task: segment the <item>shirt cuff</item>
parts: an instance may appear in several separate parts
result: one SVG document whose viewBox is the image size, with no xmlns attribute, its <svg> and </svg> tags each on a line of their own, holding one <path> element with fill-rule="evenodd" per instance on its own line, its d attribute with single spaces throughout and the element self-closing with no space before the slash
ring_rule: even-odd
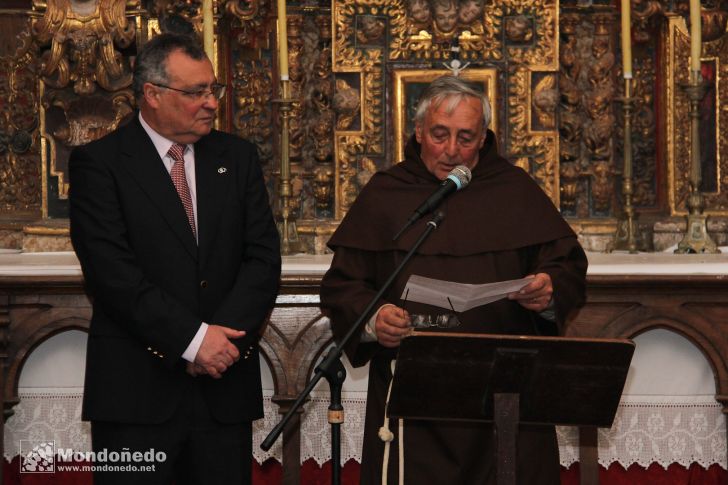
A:
<svg viewBox="0 0 728 485">
<path fill-rule="evenodd" d="M 546 309 L 539 313 L 539 316 L 544 319 L 552 322 L 556 320 L 555 307 L 553 298 L 552 298 L 548 305 Z"/>
<path fill-rule="evenodd" d="M 205 336 L 208 326 L 205 322 L 202 322 L 197 332 L 188 346 L 182 355 L 183 359 L 189 362 L 194 362 L 197 354 Z"/>
<path fill-rule="evenodd" d="M 374 342 L 378 341 L 375 328 L 376 320 L 379 313 L 384 307 L 391 306 L 396 306 L 388 303 L 381 306 L 370 318 L 364 327 L 361 336 L 361 342 Z"/>
</svg>

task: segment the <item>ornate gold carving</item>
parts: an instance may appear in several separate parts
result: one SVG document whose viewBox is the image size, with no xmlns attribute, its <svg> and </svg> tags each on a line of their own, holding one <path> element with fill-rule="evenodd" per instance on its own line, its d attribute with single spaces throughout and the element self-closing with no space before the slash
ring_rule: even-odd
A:
<svg viewBox="0 0 728 485">
<path fill-rule="evenodd" d="M 361 90 L 359 110 L 361 121 L 357 127 L 356 115 L 349 117 L 340 114 L 335 135 L 335 168 L 335 204 L 334 217 L 339 219 L 345 214 L 362 187 L 362 179 L 358 176 L 362 166 L 377 166 L 375 161 L 384 156 L 383 109 L 384 88 L 383 73 L 383 46 L 369 44 L 359 44 L 357 38 L 357 22 L 361 22 L 366 18 L 388 18 L 391 31 L 405 28 L 404 8 L 401 1 L 376 0 L 359 0 L 348 3 L 336 0 L 333 6 L 333 72 L 342 74 L 337 79 L 337 91 L 347 92 L 350 106 L 354 105 L 355 91 Z M 352 79 L 358 79 L 360 86 L 355 85 Z M 348 73 L 357 73 L 354 77 Z"/>
<path fill-rule="evenodd" d="M 538 66 L 542 69 L 557 70 L 558 14 L 558 2 L 553 0 L 515 0 L 507 2 L 498 2 L 502 7 L 502 14 L 505 21 L 505 36 L 507 40 L 506 48 L 509 62 L 526 63 L 532 66 Z"/>
<path fill-rule="evenodd" d="M 41 191 L 39 183 L 40 175 L 39 139 L 37 135 L 38 123 L 38 102 L 36 82 L 37 71 L 30 37 L 27 32 L 20 34 L 18 50 L 13 55 L 0 58 L 0 136 L 0 214 L 12 214 L 16 217 L 23 215 L 33 216 L 40 208 Z"/>
<path fill-rule="evenodd" d="M 92 94 L 96 88 L 96 83 L 107 91 L 115 91 L 131 85 L 131 72 L 120 54 L 114 47 L 124 48 L 129 46 L 134 39 L 135 25 L 127 20 L 125 8 L 138 8 L 140 0 L 95 0 L 91 2 L 73 2 L 69 0 L 33 0 L 34 11 L 43 12 L 43 17 L 33 21 L 31 27 L 34 38 L 42 46 L 50 44 L 50 48 L 42 54 L 42 70 L 43 80 L 48 86 L 59 89 L 64 88 L 72 81 L 74 92 L 79 95 Z"/>
<path fill-rule="evenodd" d="M 96 96 L 79 98 L 68 95 L 64 92 L 50 92 L 44 99 L 46 109 L 52 106 L 60 109 L 65 116 L 65 120 L 54 127 L 52 134 L 56 140 L 69 147 L 73 147 L 86 144 L 103 136 L 116 128 L 122 120 L 131 113 L 131 107 L 134 102 L 131 91 L 126 90 L 116 93 L 111 98 Z M 63 176 L 62 172 L 54 175 Z"/>
<path fill-rule="evenodd" d="M 500 31 L 502 13 L 501 2 L 484 2 L 484 0 L 466 0 L 458 2 L 454 0 L 436 0 L 432 2 L 425 0 L 408 0 L 404 9 L 400 0 L 392 3 L 398 7 L 390 11 L 390 35 L 392 39 L 389 51 L 389 60 L 419 59 L 446 60 L 451 57 L 450 46 L 457 37 L 461 59 L 466 60 L 497 60 L 502 58 Z"/>
<path fill-rule="evenodd" d="M 556 76 L 552 75 L 546 75 L 538 82 L 533 90 L 533 99 L 532 103 L 536 119 L 541 128 L 551 130 L 555 128 L 555 123 L 556 107 L 558 106 L 559 94 L 555 88 L 556 82 Z"/>
<path fill-rule="evenodd" d="M 363 113 L 363 129 L 367 142 L 369 153 L 380 155 L 384 155 L 383 118 L 383 110 L 382 106 L 383 94 L 383 76 L 381 72 L 366 72 L 364 75 L 364 97 L 367 108 Z"/>
<path fill-rule="evenodd" d="M 376 167 L 384 153 L 383 116 L 383 62 L 394 63 L 414 59 L 431 61 L 433 66 L 452 57 L 451 48 L 456 42 L 462 62 L 501 60 L 506 49 L 514 74 L 518 65 L 526 69 L 520 74 L 522 84 L 511 88 L 510 103 L 526 103 L 509 115 L 511 141 L 509 157 L 526 168 L 558 202 L 557 162 L 558 140 L 555 123 L 555 109 L 558 98 L 553 71 L 557 70 L 558 3 L 547 0 L 514 0 L 498 2 L 440 0 L 433 2 L 418 0 L 357 0 L 353 1 L 336 0 L 333 6 L 334 41 L 333 46 L 333 70 L 337 73 L 358 73 L 361 84 L 361 128 L 356 130 L 356 116 L 339 116 L 336 134 L 336 218 L 342 217 L 357 194 L 363 180 L 356 175 L 369 161 Z M 424 76 L 427 80 L 450 71 L 444 70 L 405 70 L 394 67 L 395 77 L 393 112 L 395 149 L 388 162 L 393 163 L 403 159 L 403 146 L 410 127 L 405 126 L 403 110 L 415 100 L 403 98 L 402 88 L 404 76 Z M 388 17 L 390 43 L 386 52 L 373 39 L 377 38 L 377 20 Z M 356 86 L 350 78 L 345 78 L 346 84 L 339 83 L 341 92 L 349 92 L 350 112 L 354 110 Z M 493 73 L 489 93 L 496 108 L 497 90 Z M 462 75 L 478 77 L 483 69 L 465 69 Z M 534 95 L 530 90 L 533 75 L 537 77 Z M 507 33 L 501 30 L 505 20 L 509 21 Z M 498 116 L 492 121 L 497 131 Z M 362 33 L 365 28 L 375 34 Z"/>
<path fill-rule="evenodd" d="M 326 209 L 329 205 L 331 199 L 333 186 L 333 171 L 329 168 L 322 167 L 316 170 L 313 186 L 313 193 L 318 209 Z"/>
<path fill-rule="evenodd" d="M 656 154 L 655 150 L 656 118 L 654 110 L 655 98 L 654 94 L 655 74 L 655 67 L 652 57 L 640 58 L 640 63 L 635 65 L 634 113 L 632 121 L 633 177 L 633 202 L 636 207 L 654 207 L 657 203 Z M 618 122 L 618 126 L 624 125 Z"/>
<path fill-rule="evenodd" d="M 308 71 L 311 71 L 311 64 L 304 65 L 306 58 L 310 59 L 316 53 L 305 53 L 302 32 L 304 18 L 299 15 L 288 15 L 288 31 L 289 72 L 291 84 L 291 97 L 296 101 L 291 106 L 289 154 L 292 163 L 301 161 L 303 148 L 306 141 L 306 121 L 303 115 L 305 110 L 303 97 L 308 88 L 306 84 Z M 321 82 L 320 76 L 326 77 L 329 73 L 329 57 L 319 53 L 315 58 L 312 75 L 314 79 L 312 84 L 311 103 L 320 109 L 326 111 L 331 97 L 331 89 L 327 82 Z M 321 125 L 314 123 L 320 130 Z M 312 47 L 309 51 L 315 50 Z"/>
<path fill-rule="evenodd" d="M 235 42 L 241 46 L 254 46 L 261 38 L 265 36 L 265 29 L 272 24 L 272 28 L 275 29 L 275 19 L 271 20 L 267 20 L 270 10 L 270 0 L 219 0 L 219 3 L 224 4 L 224 11 L 235 20 L 233 27 L 235 28 Z"/>
<path fill-rule="evenodd" d="M 370 16 L 362 16 L 360 24 L 356 34 L 356 37 L 359 44 L 377 44 L 384 39 L 386 29 L 386 23 L 381 18 Z"/>
<path fill-rule="evenodd" d="M 609 10 L 603 8 L 583 15 L 576 13 L 568 13 L 562 16 L 561 73 L 559 84 L 561 95 L 560 131 L 561 137 L 561 208 L 569 215 L 585 218 L 594 215 L 612 215 L 615 197 L 615 185 L 610 177 L 613 173 L 613 140 L 616 120 L 612 110 L 616 91 L 613 72 L 616 64 L 612 44 L 614 24 L 614 16 Z"/>
<path fill-rule="evenodd" d="M 508 98 L 508 118 L 510 130 L 510 136 L 508 140 L 508 152 L 509 158 L 517 160 L 517 164 L 531 175 L 558 207 L 559 200 L 559 192 L 558 179 L 555 175 L 558 171 L 556 154 L 558 153 L 558 134 L 549 130 L 537 131 L 533 130 L 531 122 L 532 114 L 531 84 L 534 73 L 524 66 L 514 68 L 509 75 Z M 546 74 L 543 79 L 553 78 L 553 74 Z M 547 86 L 554 82 L 547 80 L 543 83 Z"/>
<path fill-rule="evenodd" d="M 336 161 L 335 181 L 336 201 L 336 206 L 335 219 L 342 219 L 356 198 L 361 188 L 358 183 L 357 179 L 358 167 L 358 161 L 366 151 L 367 143 L 365 137 L 361 135 L 345 135 L 336 137 L 335 147 Z"/>
<path fill-rule="evenodd" d="M 37 44 L 42 48 L 40 90 L 42 100 L 40 112 L 40 130 L 43 137 L 42 161 L 44 190 L 43 209 L 44 215 L 48 215 L 48 186 L 55 176 L 58 186 L 56 193 L 60 200 L 68 197 L 68 183 L 66 179 L 66 162 L 71 147 L 87 143 L 113 130 L 132 111 L 133 97 L 130 88 L 132 77 L 128 61 L 116 50 L 128 47 L 135 39 L 136 23 L 128 17 L 126 9 L 134 10 L 140 7 L 140 0 L 93 0 L 85 1 L 65 0 L 33 1 L 33 11 L 43 16 L 31 21 L 31 32 Z M 99 93 L 97 86 L 105 90 Z"/>
<path fill-rule="evenodd" d="M 349 128 L 354 120 L 354 117 L 358 115 L 361 104 L 361 93 L 356 89 L 351 86 L 343 79 L 336 80 L 336 92 L 333 99 L 334 105 L 334 109 L 337 115 L 336 129 L 341 131 Z"/>
<path fill-rule="evenodd" d="M 702 40 L 704 43 L 716 40 L 722 37 L 726 32 L 726 25 L 728 22 L 728 12 L 716 6 L 712 7 L 704 7 L 701 12 L 702 22 L 701 21 L 702 35 Z"/>
<path fill-rule="evenodd" d="M 583 63 L 579 56 L 578 45 L 577 29 L 581 22 L 579 14 L 567 14 L 562 17 L 561 33 L 564 40 L 561 45 L 560 57 L 561 65 L 559 84 L 561 99 L 560 133 L 561 137 L 560 167 L 559 171 L 560 179 L 560 202 L 561 208 L 567 211 L 575 211 L 577 204 L 580 169 L 578 164 L 582 134 L 579 110 L 581 95 L 578 85 Z"/>
<path fill-rule="evenodd" d="M 234 114 L 232 122 L 236 134 L 253 142 L 258 146 L 261 164 L 269 167 L 273 158 L 273 133 L 274 123 L 269 108 L 272 98 L 273 91 L 270 64 L 266 59 L 261 61 L 237 61 L 232 72 L 232 84 L 234 96 Z"/>
<path fill-rule="evenodd" d="M 523 43 L 530 42 L 533 37 L 533 20 L 523 15 L 518 15 L 506 18 L 504 30 L 507 40 L 512 43 Z"/>
<path fill-rule="evenodd" d="M 382 60 L 382 48 L 358 48 L 354 43 L 355 38 L 356 16 L 365 11 L 372 15 L 380 15 L 390 17 L 392 31 L 405 23 L 402 14 L 402 7 L 399 1 L 390 2 L 386 0 L 360 0 L 355 2 L 343 3 L 339 0 L 334 5 L 334 51 L 333 56 L 334 72 L 350 72 L 369 71 L 380 68 Z"/>
<path fill-rule="evenodd" d="M 679 85 L 688 81 L 689 75 L 689 35 L 683 18 L 669 14 L 667 30 L 666 60 L 662 74 L 665 78 L 667 109 L 666 124 L 667 142 L 668 196 L 669 207 L 671 215 L 683 215 L 687 213 L 686 204 L 689 193 L 690 154 L 690 139 L 689 100 Z M 728 85 L 723 82 L 724 76 L 728 75 L 728 65 L 721 60 L 728 58 L 728 46 L 721 40 L 704 43 L 702 57 L 704 77 L 708 76 L 710 90 L 700 103 L 701 115 L 714 116 L 714 122 L 707 119 L 701 119 L 701 130 L 715 129 L 715 140 L 708 140 L 708 144 L 701 149 L 701 157 L 706 165 L 703 166 L 703 186 L 712 186 L 715 188 L 705 192 L 706 215 L 728 215 L 728 162 L 728 138 L 721 127 L 728 121 L 728 111 L 723 106 L 723 100 L 728 99 Z"/>
<path fill-rule="evenodd" d="M 665 9 L 659 0 L 631 0 L 632 15 L 633 23 L 632 27 L 633 39 L 635 43 L 645 43 L 652 37 L 650 23 L 651 20 L 664 14 Z"/>
</svg>

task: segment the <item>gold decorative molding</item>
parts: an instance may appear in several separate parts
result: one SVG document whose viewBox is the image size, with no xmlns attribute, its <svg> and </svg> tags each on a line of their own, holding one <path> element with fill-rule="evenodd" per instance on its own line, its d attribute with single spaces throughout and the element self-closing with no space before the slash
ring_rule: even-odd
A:
<svg viewBox="0 0 728 485">
<path fill-rule="evenodd" d="M 667 150 L 668 204 L 671 215 L 687 215 L 686 203 L 689 191 L 690 157 L 689 100 L 679 85 L 689 81 L 689 50 L 690 41 L 684 18 L 669 14 L 666 28 L 667 36 L 663 73 L 666 89 L 666 132 Z M 728 45 L 721 39 L 703 43 L 702 61 L 703 65 L 703 76 L 713 78 L 705 80 L 711 85 L 708 93 L 700 103 L 701 114 L 708 117 L 701 120 L 701 131 L 714 129 L 715 139 L 708 139 L 700 153 L 704 164 L 715 164 L 709 172 L 703 165 L 703 184 L 714 188 L 705 192 L 706 215 L 728 216 L 728 156 L 728 137 L 722 128 L 728 117 L 728 111 L 722 101 L 728 99 L 728 86 L 722 79 L 728 72 L 728 64 L 722 61 L 728 57 Z"/>
<path fill-rule="evenodd" d="M 419 91 L 413 90 L 413 86 L 422 85 L 421 89 L 435 79 L 451 72 L 445 69 L 421 70 L 398 70 L 394 72 L 393 79 L 393 101 L 392 115 L 394 127 L 394 149 L 397 161 L 404 161 L 404 149 L 413 129 L 413 123 L 408 115 L 412 110 L 419 95 Z M 482 86 L 483 91 L 489 100 L 494 114 L 489 128 L 498 135 L 498 117 L 495 111 L 498 89 L 498 71 L 494 68 L 486 69 L 467 69 L 460 74 L 462 78 Z"/>
<path fill-rule="evenodd" d="M 72 82 L 74 92 L 79 95 L 89 95 L 95 92 L 96 84 L 108 91 L 115 91 L 131 85 L 131 72 L 116 47 L 127 48 L 135 38 L 136 28 L 134 22 L 128 21 L 126 9 L 139 9 L 140 0 L 97 0 L 93 2 L 82 2 L 71 0 L 33 0 L 33 11 L 43 15 L 31 22 L 31 30 L 35 41 L 50 48 L 42 54 L 42 80 L 47 85 L 60 90 Z"/>
<path fill-rule="evenodd" d="M 532 112 L 533 98 L 532 79 L 536 73 L 524 66 L 513 69 L 509 77 L 508 96 L 508 118 L 510 130 L 510 136 L 508 140 L 508 150 L 509 158 L 533 177 L 558 208 L 559 202 L 558 158 L 559 148 L 559 138 L 552 122 L 550 129 L 546 126 L 541 130 L 534 129 L 534 117 L 538 118 L 539 113 Z M 548 89 L 552 89 L 555 84 L 555 73 L 541 73 L 541 81 L 537 83 L 535 93 Z M 553 104 L 551 116 L 555 116 L 555 106 Z"/>
<path fill-rule="evenodd" d="M 382 162 L 384 155 L 384 120 L 383 116 L 384 86 L 383 64 L 385 46 L 367 44 L 358 46 L 356 33 L 357 17 L 388 17 L 391 29 L 398 29 L 404 25 L 404 7 L 400 1 L 375 0 L 357 0 L 353 2 L 345 2 L 338 0 L 333 5 L 333 60 L 332 71 L 359 81 L 354 86 L 353 81 L 347 81 L 347 85 L 361 93 L 360 121 L 358 130 L 334 130 L 334 189 L 335 197 L 334 219 L 343 218 L 369 176 L 378 168 L 374 158 Z"/>
<path fill-rule="evenodd" d="M 452 46 L 457 45 L 461 62 L 498 62 L 507 57 L 509 64 L 509 151 L 506 155 L 534 176 L 554 201 L 558 204 L 558 136 L 556 124 L 557 90 L 559 10 L 557 2 L 546 0 L 491 2 L 456 2 L 449 0 L 426 2 L 422 0 L 357 0 L 353 1 L 336 0 L 333 6 L 334 43 L 333 56 L 333 72 L 348 73 L 347 88 L 361 91 L 360 129 L 336 129 L 335 134 L 335 219 L 343 217 L 371 171 L 375 171 L 383 162 L 389 165 L 403 159 L 404 143 L 412 126 L 406 126 L 405 111 L 414 104 L 415 99 L 406 99 L 405 85 L 417 81 L 426 81 L 451 71 L 440 68 L 440 62 L 453 58 Z M 499 87 L 496 83 L 500 67 L 474 67 L 461 71 L 463 76 L 479 80 L 487 71 L 487 90 L 494 109 L 492 128 L 499 132 Z M 385 137 L 383 100 L 385 63 L 393 73 L 392 87 L 387 89 L 394 99 L 391 117 L 394 133 Z M 377 26 L 380 18 L 389 19 L 389 46 L 371 44 L 370 36 L 357 35 L 362 26 Z M 430 63 L 429 69 L 406 66 L 399 63 L 413 60 Z M 392 156 L 385 160 L 384 139 L 393 144 Z M 351 74 L 358 76 L 359 85 L 352 85 Z M 532 92 L 532 78 L 536 79 Z"/>
<path fill-rule="evenodd" d="M 495 2 L 501 9 L 504 20 L 504 36 L 507 40 L 506 47 L 507 58 L 509 62 L 529 65 L 535 70 L 558 71 L 559 46 L 558 42 L 559 34 L 559 2 L 554 0 L 513 0 L 502 2 Z"/>
<path fill-rule="evenodd" d="M 43 190 L 42 210 L 44 218 L 49 216 L 49 200 L 52 184 L 57 186 L 52 189 L 54 199 L 63 200 L 68 198 L 67 161 L 71 149 L 99 138 L 117 127 L 133 110 L 134 102 L 131 90 L 132 74 L 128 60 L 117 50 L 129 47 L 137 38 L 137 25 L 140 21 L 140 0 L 99 0 L 91 2 L 80 2 L 73 0 L 34 0 L 30 34 L 41 49 L 39 81 L 42 184 Z"/>
<path fill-rule="evenodd" d="M 618 198 L 613 180 L 617 173 L 614 167 L 616 120 L 614 104 L 618 91 L 615 73 L 618 69 L 614 50 L 615 12 L 612 6 L 595 6 L 584 10 L 571 8 L 561 14 L 560 72 L 559 81 L 560 103 L 558 141 L 560 146 L 558 171 L 560 207 L 565 215 L 584 219 L 594 216 L 602 217 L 614 215 Z"/>
<path fill-rule="evenodd" d="M 227 16 L 234 19 L 235 37 L 234 42 L 240 46 L 249 47 L 255 46 L 260 37 L 264 36 L 266 28 L 271 25 L 275 26 L 275 18 L 272 22 L 268 17 L 270 13 L 270 0 L 218 0 L 219 5 L 224 4 L 224 10 Z M 230 42 L 230 39 L 226 39 L 225 42 Z M 221 6 L 218 10 L 223 10 Z"/>
<path fill-rule="evenodd" d="M 0 201 L 0 213 L 17 217 L 37 217 L 41 207 L 41 187 L 39 183 L 41 159 L 38 132 L 38 111 L 39 101 L 36 85 L 37 73 L 36 52 L 32 40 L 27 32 L 23 32 L 19 35 L 17 48 L 13 54 L 6 57 L 0 57 L 0 116 Z"/>
<path fill-rule="evenodd" d="M 335 171 L 335 184 L 336 204 L 334 218 L 341 220 L 346 214 L 356 198 L 363 185 L 358 182 L 359 162 L 363 158 L 367 148 L 367 142 L 365 136 L 358 134 L 348 134 L 346 135 L 336 135 L 335 142 L 335 154 L 336 158 Z"/>
</svg>

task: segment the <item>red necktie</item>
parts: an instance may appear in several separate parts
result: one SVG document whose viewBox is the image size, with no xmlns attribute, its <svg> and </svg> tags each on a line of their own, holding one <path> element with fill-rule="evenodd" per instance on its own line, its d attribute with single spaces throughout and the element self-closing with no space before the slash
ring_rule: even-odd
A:
<svg viewBox="0 0 728 485">
<path fill-rule="evenodd" d="M 175 143 L 169 149 L 168 154 L 174 162 L 170 174 L 184 207 L 193 234 L 196 238 L 196 230 L 193 205 L 189 188 L 186 177 L 185 164 L 183 155 L 187 146 Z"/>
</svg>

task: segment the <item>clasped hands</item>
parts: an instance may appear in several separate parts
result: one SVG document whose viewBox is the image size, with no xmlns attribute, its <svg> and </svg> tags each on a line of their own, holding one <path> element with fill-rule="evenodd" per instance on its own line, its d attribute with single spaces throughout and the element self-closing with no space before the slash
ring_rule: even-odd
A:
<svg viewBox="0 0 728 485">
<path fill-rule="evenodd" d="M 188 362 L 186 366 L 186 372 L 192 376 L 207 375 L 217 379 L 221 378 L 223 373 L 231 366 L 240 359 L 240 353 L 238 349 L 231 341 L 245 336 L 247 332 L 218 325 L 209 325 L 199 349 L 196 355 L 194 362 Z"/>
<path fill-rule="evenodd" d="M 402 339 L 411 332 L 410 314 L 404 309 L 390 304 L 381 307 L 376 317 L 374 328 L 378 341 L 383 347 L 394 348 L 399 346 Z M 509 294 L 508 299 L 515 301 L 526 309 L 536 312 L 541 312 L 547 309 L 552 300 L 553 290 L 551 278 L 547 273 L 540 273 L 525 277 L 533 280 L 517 292 Z"/>
</svg>

